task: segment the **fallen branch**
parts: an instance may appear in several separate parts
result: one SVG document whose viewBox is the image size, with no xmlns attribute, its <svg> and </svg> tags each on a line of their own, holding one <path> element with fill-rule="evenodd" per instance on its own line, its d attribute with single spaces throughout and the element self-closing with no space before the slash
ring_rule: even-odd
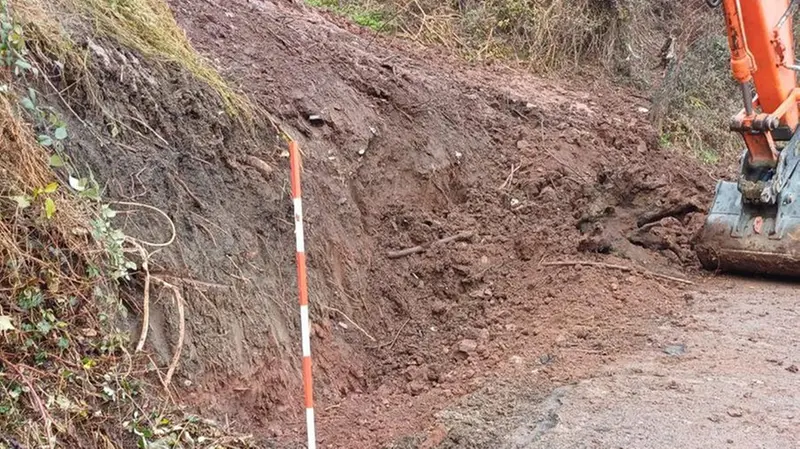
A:
<svg viewBox="0 0 800 449">
<path fill-rule="evenodd" d="M 588 261 L 556 261 L 554 262 L 544 262 L 540 264 L 543 266 L 590 266 L 602 268 L 619 270 L 625 272 L 640 273 L 644 275 L 672 281 L 689 285 L 694 285 L 695 283 L 689 280 L 684 279 L 640 269 L 628 266 Z"/>
<path fill-rule="evenodd" d="M 165 288 L 172 290 L 178 311 L 179 319 L 179 332 L 178 339 L 170 365 L 163 381 L 164 386 L 166 390 L 169 390 L 169 386 L 180 359 L 185 337 L 185 321 L 183 296 L 181 293 L 179 288 L 157 277 L 153 277 L 153 280 L 159 283 Z"/>
<path fill-rule="evenodd" d="M 387 254 L 388 259 L 396 259 L 415 254 L 424 252 L 429 248 L 435 245 L 440 245 L 457 241 L 464 241 L 470 239 L 475 235 L 475 231 L 466 231 L 455 235 L 421 245 L 397 251 L 392 251 Z"/>
</svg>

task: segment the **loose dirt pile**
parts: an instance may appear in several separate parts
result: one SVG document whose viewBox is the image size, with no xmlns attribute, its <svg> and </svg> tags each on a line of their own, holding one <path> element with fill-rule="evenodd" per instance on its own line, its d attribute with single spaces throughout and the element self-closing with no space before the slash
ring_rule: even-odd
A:
<svg viewBox="0 0 800 449">
<path fill-rule="evenodd" d="M 299 139 L 304 147 L 311 262 L 315 275 L 316 333 L 314 343 L 323 443 L 331 447 L 372 447 L 425 428 L 444 399 L 457 397 L 487 382 L 507 365 L 510 355 L 548 359 L 552 347 L 579 346 L 603 357 L 612 357 L 646 335 L 639 328 L 646 318 L 668 314 L 682 301 L 679 285 L 613 269 L 545 266 L 555 260 L 598 260 L 680 276 L 683 269 L 697 267 L 688 240 L 701 223 L 715 177 L 693 160 L 660 148 L 642 110 L 649 105 L 597 79 L 584 86 L 544 81 L 499 68 L 470 67 L 429 50 L 387 40 L 294 5 L 278 2 L 246 1 L 193 3 L 176 0 L 171 3 L 194 44 L 218 63 Z M 228 403 L 220 399 L 214 404 L 245 422 L 272 426 L 277 437 L 286 429 L 274 423 L 297 409 L 288 388 L 283 406 L 264 413 L 263 390 L 275 388 L 258 379 Z M 465 232 L 475 233 L 468 241 L 431 246 L 424 253 L 393 259 L 388 254 Z M 544 361 L 554 377 L 570 380 L 572 367 Z M 231 392 L 232 382 L 214 393 Z M 280 368 L 267 363 L 264 369 L 273 373 Z"/>
<path fill-rule="evenodd" d="M 205 1 L 172 0 L 171 4 L 194 44 L 299 141 L 305 153 L 304 180 L 314 328 L 313 349 L 323 447 L 379 447 L 403 440 L 408 447 L 434 447 L 444 440 L 448 429 L 434 426 L 434 411 L 503 375 L 521 377 L 533 362 L 549 382 L 567 382 L 645 340 L 647 319 L 672 315 L 683 302 L 680 282 L 643 274 L 643 270 L 680 278 L 697 267 L 689 240 L 701 223 L 715 177 L 697 162 L 675 151 L 660 148 L 642 110 L 648 104 L 600 80 L 548 82 L 503 68 L 469 66 L 439 54 L 369 34 L 290 2 L 249 0 Z M 302 431 L 293 258 L 293 230 L 286 161 L 274 130 L 265 126 L 243 132 L 210 91 L 173 66 L 151 66 L 113 43 L 88 41 L 104 109 L 101 115 L 86 101 L 83 120 L 124 131 L 115 144 L 100 145 L 88 135 L 72 149 L 106 184 L 110 196 L 153 205 L 166 211 L 177 226 L 178 242 L 155 256 L 152 271 L 181 285 L 187 300 L 185 345 L 177 383 L 190 403 L 271 439 L 292 443 Z M 151 346 L 162 364 L 170 359 L 178 335 L 176 311 L 168 301 L 155 301 Z M 124 229 L 146 240 L 161 241 L 169 233 L 152 214 L 127 214 Z M 612 267 L 549 265 L 553 261 L 592 261 L 637 268 L 637 272 Z M 390 253 L 420 245 L 424 251 L 392 259 Z M 451 243 L 429 244 L 462 233 L 470 236 Z"/>
</svg>

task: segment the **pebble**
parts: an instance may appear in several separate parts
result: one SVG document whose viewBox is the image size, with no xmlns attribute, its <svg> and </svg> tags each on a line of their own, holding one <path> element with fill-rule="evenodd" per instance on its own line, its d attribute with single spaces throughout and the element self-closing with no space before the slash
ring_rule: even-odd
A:
<svg viewBox="0 0 800 449">
<path fill-rule="evenodd" d="M 478 345 L 477 341 L 469 339 L 463 339 L 458 345 L 458 351 L 468 354 L 474 353 L 477 349 Z"/>
</svg>

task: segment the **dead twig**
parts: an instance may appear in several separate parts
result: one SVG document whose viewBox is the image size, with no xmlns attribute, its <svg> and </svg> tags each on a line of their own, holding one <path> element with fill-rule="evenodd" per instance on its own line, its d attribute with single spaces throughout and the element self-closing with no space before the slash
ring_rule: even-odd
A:
<svg viewBox="0 0 800 449">
<path fill-rule="evenodd" d="M 388 346 L 388 350 L 392 348 L 396 342 L 400 334 L 409 322 L 410 322 L 411 318 L 408 318 L 398 330 L 395 334 L 394 339 L 390 342 L 381 344 L 371 348 L 376 349 L 381 349 L 386 346 Z"/>
<path fill-rule="evenodd" d="M 201 209 L 207 209 L 206 204 L 199 199 L 191 190 L 185 182 L 176 175 L 178 174 L 173 173 L 171 178 L 182 186 L 188 194 Z"/>
<path fill-rule="evenodd" d="M 184 303 L 183 296 L 178 287 L 165 281 L 161 278 L 153 277 L 153 280 L 161 284 L 165 288 L 170 289 L 173 293 L 178 311 L 179 319 L 179 331 L 178 340 L 175 347 L 173 357 L 163 381 L 164 386 L 166 390 L 169 390 L 169 386 L 180 359 L 185 337 L 185 324 Z"/>
<path fill-rule="evenodd" d="M 424 252 L 429 248 L 435 245 L 440 245 L 457 241 L 463 241 L 468 240 L 475 235 L 475 231 L 465 231 L 458 234 L 441 239 L 436 241 L 413 247 L 397 251 L 392 251 L 387 254 L 388 259 L 396 259 L 415 254 Z"/>
<path fill-rule="evenodd" d="M 499 188 L 499 190 L 503 190 L 513 182 L 513 179 L 516 172 L 521 168 L 521 164 L 512 164 L 510 173 L 504 182 Z"/>
<path fill-rule="evenodd" d="M 11 368 L 20 378 L 22 382 L 26 384 L 36 406 L 38 408 L 44 422 L 48 441 L 48 447 L 55 448 L 55 439 L 52 433 L 53 418 L 52 418 L 37 392 L 35 387 L 28 378 L 24 376 L 20 369 L 15 365 L 0 356 L 0 361 L 7 367 Z"/>
<path fill-rule="evenodd" d="M 330 310 L 339 314 L 343 317 L 360 331 L 368 338 L 374 342 L 378 341 L 373 337 L 365 330 L 343 312 L 340 310 L 332 307 L 324 306 L 323 305 L 323 309 Z"/>
<path fill-rule="evenodd" d="M 175 240 L 177 236 L 176 226 L 171 218 L 162 210 L 156 207 L 145 204 L 134 202 L 116 201 L 112 203 L 125 206 L 146 208 L 155 211 L 165 217 L 168 222 L 171 229 L 171 236 L 165 243 L 154 243 L 132 238 L 131 239 L 145 246 L 158 247 L 166 247 L 171 245 Z"/>
<path fill-rule="evenodd" d="M 138 352 L 142 351 L 146 340 L 149 328 L 149 300 L 151 276 L 149 270 L 148 264 L 149 256 L 143 246 L 133 239 L 129 237 L 126 237 L 126 242 L 133 246 L 139 254 L 142 260 L 140 265 L 145 274 L 143 293 L 143 300 L 142 309 L 143 313 L 142 322 L 142 328 L 140 334 L 140 336 L 134 352 Z"/>
<path fill-rule="evenodd" d="M 628 266 L 597 262 L 587 261 L 555 261 L 553 262 L 542 262 L 541 266 L 590 266 L 602 268 L 619 270 L 624 272 L 639 273 L 644 275 L 672 281 L 689 285 L 695 285 L 693 281 L 653 272 Z"/>
</svg>

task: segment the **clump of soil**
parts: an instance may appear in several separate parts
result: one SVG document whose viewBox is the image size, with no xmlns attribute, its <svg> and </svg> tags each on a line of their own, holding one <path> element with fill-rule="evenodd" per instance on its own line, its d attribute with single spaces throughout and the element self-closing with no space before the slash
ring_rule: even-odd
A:
<svg viewBox="0 0 800 449">
<path fill-rule="evenodd" d="M 435 447 L 434 412 L 453 400 L 517 369 L 515 360 L 536 361 L 553 381 L 566 381 L 584 371 L 559 357 L 564 348 L 577 348 L 608 359 L 641 343 L 641 324 L 654 317 L 668 315 L 680 305 L 681 286 L 624 271 L 582 267 L 547 267 L 542 261 L 598 260 L 680 276 L 697 266 L 686 239 L 700 223 L 713 180 L 694 160 L 660 147 L 635 98 L 599 82 L 594 86 L 545 81 L 506 69 L 469 66 L 425 50 L 337 26 L 316 13 L 284 2 L 245 0 L 195 2 L 172 0 L 171 4 L 193 42 L 300 141 L 305 154 L 304 188 L 314 330 L 313 345 L 321 439 L 326 447 L 378 447 L 405 436 L 425 447 Z M 244 131 L 229 118 L 211 91 L 174 67 L 156 67 L 110 42 L 81 43 L 96 52 L 92 68 L 97 74 L 102 115 L 87 106 L 77 110 L 102 138 L 86 133 L 69 151 L 92 168 L 112 198 L 157 206 L 175 222 L 179 239 L 154 257 L 151 270 L 181 285 L 187 301 L 186 340 L 177 384 L 188 402 L 281 441 L 293 441 L 302 431 L 295 294 L 292 212 L 282 145 L 270 126 Z M 175 309 L 168 301 L 155 301 L 150 346 L 162 364 L 171 358 L 178 331 Z M 149 212 L 124 213 L 123 229 L 143 239 L 160 242 L 169 231 Z M 391 259 L 387 253 L 421 245 L 424 252 Z M 430 244 L 467 230 L 475 235 L 466 241 Z"/>
</svg>

